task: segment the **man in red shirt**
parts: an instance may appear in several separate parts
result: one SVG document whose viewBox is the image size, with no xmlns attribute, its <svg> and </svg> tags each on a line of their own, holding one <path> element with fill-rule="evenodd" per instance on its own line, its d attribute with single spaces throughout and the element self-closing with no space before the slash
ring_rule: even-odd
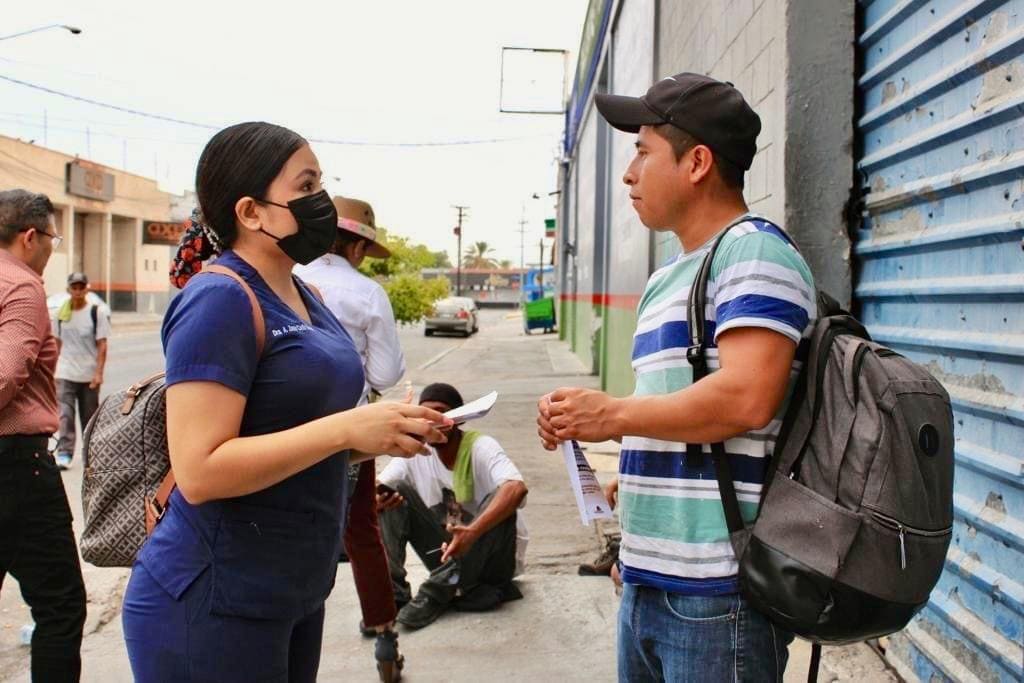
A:
<svg viewBox="0 0 1024 683">
<path fill-rule="evenodd" d="M 59 470 L 47 447 L 49 438 L 58 428 L 58 416 L 54 375 L 59 346 L 52 333 L 41 275 L 53 250 L 60 242 L 54 219 L 54 208 L 47 196 L 22 190 L 0 191 L 0 587 L 7 572 L 16 578 L 36 624 L 32 640 L 32 680 L 51 682 L 79 681 L 81 665 L 80 648 L 86 611 L 86 597 L 72 525 L 72 517 Z"/>
</svg>

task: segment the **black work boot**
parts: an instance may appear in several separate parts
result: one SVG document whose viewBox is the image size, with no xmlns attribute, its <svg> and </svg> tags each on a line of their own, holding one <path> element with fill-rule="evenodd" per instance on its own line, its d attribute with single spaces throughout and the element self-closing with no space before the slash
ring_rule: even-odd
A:
<svg viewBox="0 0 1024 683">
<path fill-rule="evenodd" d="M 400 610 L 397 617 L 398 622 L 411 629 L 417 629 L 422 628 L 432 623 L 448 609 L 449 603 L 437 599 L 421 589 L 411 601 Z"/>
<path fill-rule="evenodd" d="M 395 683 L 401 679 L 401 675 L 404 664 L 404 656 L 399 653 L 398 646 L 398 635 L 393 630 L 389 629 L 382 632 L 376 636 L 375 651 L 375 658 L 377 662 L 377 668 L 380 679 L 383 683 Z"/>
</svg>

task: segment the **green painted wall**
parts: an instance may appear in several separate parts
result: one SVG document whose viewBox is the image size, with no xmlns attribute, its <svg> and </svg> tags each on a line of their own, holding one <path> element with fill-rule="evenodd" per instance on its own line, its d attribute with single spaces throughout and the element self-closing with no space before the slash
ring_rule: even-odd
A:
<svg viewBox="0 0 1024 683">
<path fill-rule="evenodd" d="M 590 302 L 571 301 L 566 304 L 571 307 L 573 312 L 569 313 L 567 317 L 573 320 L 572 336 L 569 340 L 573 351 L 580 359 L 588 369 L 593 367 L 594 358 L 591 338 L 592 334 L 591 329 L 594 317 L 593 312 L 593 307 Z"/>
<path fill-rule="evenodd" d="M 605 351 L 603 355 L 601 373 L 603 390 L 617 397 L 631 395 L 634 390 L 634 376 L 631 365 L 633 338 L 637 321 L 635 310 L 618 307 L 604 307 L 603 347 Z"/>
<path fill-rule="evenodd" d="M 572 329 L 575 324 L 573 317 L 575 311 L 568 301 L 560 298 L 558 314 L 558 332 L 560 341 L 568 341 L 571 345 L 572 333 Z"/>
</svg>

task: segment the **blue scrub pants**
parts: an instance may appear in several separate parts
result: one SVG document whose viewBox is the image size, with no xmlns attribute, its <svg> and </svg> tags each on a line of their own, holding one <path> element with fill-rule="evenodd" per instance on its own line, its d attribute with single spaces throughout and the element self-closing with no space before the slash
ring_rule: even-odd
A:
<svg viewBox="0 0 1024 683">
<path fill-rule="evenodd" d="M 142 564 L 136 563 L 126 590 L 122 616 L 124 634 L 133 675 L 136 683 L 179 682 L 282 682 L 295 683 L 316 681 L 320 655 L 324 616 L 323 606 L 301 619 L 266 620 L 216 615 L 210 613 L 211 569 L 205 570 L 177 601 L 155 580 Z"/>
</svg>

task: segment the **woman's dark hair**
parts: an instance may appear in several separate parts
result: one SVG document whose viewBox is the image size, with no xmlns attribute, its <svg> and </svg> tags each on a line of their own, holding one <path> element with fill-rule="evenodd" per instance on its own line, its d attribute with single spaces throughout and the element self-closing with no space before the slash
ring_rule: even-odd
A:
<svg viewBox="0 0 1024 683">
<path fill-rule="evenodd" d="M 220 251 L 232 247 L 237 237 L 235 205 L 242 197 L 264 198 L 269 186 L 289 158 L 308 141 L 288 128 L 264 122 L 248 122 L 231 126 L 219 132 L 208 142 L 199 159 L 195 182 L 200 212 L 195 216 L 182 239 L 171 269 L 171 282 L 180 288 L 190 276 L 201 270 L 201 263 Z"/>
<path fill-rule="evenodd" d="M 357 245 L 360 243 L 370 241 L 365 238 L 349 231 L 339 229 L 331 249 L 331 253 L 338 255 L 344 255 L 344 249 L 349 245 Z"/>
</svg>

